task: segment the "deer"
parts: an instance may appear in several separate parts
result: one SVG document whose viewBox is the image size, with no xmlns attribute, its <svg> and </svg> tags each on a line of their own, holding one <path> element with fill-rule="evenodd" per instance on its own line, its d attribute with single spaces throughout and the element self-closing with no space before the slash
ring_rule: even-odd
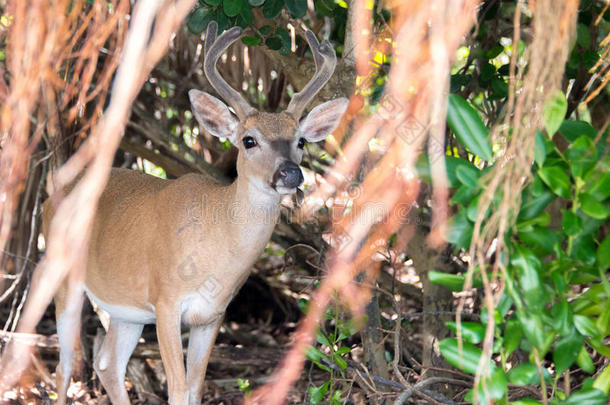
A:
<svg viewBox="0 0 610 405">
<path fill-rule="evenodd" d="M 169 404 L 201 404 L 206 369 L 212 348 L 229 303 L 244 283 L 271 236 L 279 216 L 281 196 L 295 194 L 304 180 L 300 165 L 305 143 L 322 141 L 336 129 L 348 105 L 347 98 L 337 98 L 318 105 L 302 118 L 305 109 L 332 76 L 336 65 L 336 55 L 329 40 L 319 42 L 311 30 L 306 31 L 306 39 L 312 52 L 316 68 L 314 75 L 303 89 L 292 97 L 285 111 L 273 113 L 258 111 L 221 77 L 216 65 L 219 58 L 241 35 L 242 29 L 234 26 L 217 37 L 217 23 L 210 22 L 205 38 L 203 70 L 210 84 L 225 102 L 203 91 L 192 89 L 188 94 L 194 116 L 200 127 L 213 136 L 228 139 L 237 149 L 237 178 L 229 185 L 221 185 L 200 174 L 191 173 L 172 180 L 161 179 L 128 169 L 112 169 L 107 185 L 101 196 L 93 222 L 81 302 L 85 296 L 110 317 L 106 334 L 93 362 L 94 369 L 113 404 L 129 404 L 125 381 L 126 367 L 146 324 L 155 323 L 161 358 L 167 378 Z M 66 282 L 54 296 L 60 355 L 57 371 L 58 404 L 65 404 L 76 351 L 75 329 L 74 313 L 66 308 Z M 43 233 L 47 232 L 54 208 L 48 199 L 43 210 Z M 181 336 L 182 324 L 190 330 L 185 365 Z"/>
</svg>

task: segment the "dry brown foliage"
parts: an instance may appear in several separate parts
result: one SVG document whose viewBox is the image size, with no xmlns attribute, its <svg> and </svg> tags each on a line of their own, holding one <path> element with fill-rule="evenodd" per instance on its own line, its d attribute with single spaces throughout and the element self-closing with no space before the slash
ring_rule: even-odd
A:
<svg viewBox="0 0 610 405">
<path fill-rule="evenodd" d="M 390 235 L 399 231 L 402 247 L 407 243 L 410 226 L 405 224 L 404 207 L 412 208 L 419 191 L 419 183 L 413 166 L 427 140 L 431 157 L 432 171 L 435 182 L 433 228 L 430 239 L 433 245 L 441 244 L 446 216 L 447 193 L 443 146 L 449 70 L 456 49 L 474 22 L 478 0 L 412 2 L 390 2 L 393 19 L 390 26 L 378 34 L 373 31 L 371 13 L 364 0 L 355 1 L 353 30 L 358 80 L 345 120 L 354 120 L 354 134 L 347 142 L 335 165 L 326 175 L 327 185 L 313 195 L 311 201 L 326 201 L 329 197 L 345 195 L 355 178 L 362 176 L 361 193 L 354 198 L 350 210 L 334 224 L 334 231 L 340 241 L 329 259 L 327 275 L 313 297 L 307 314 L 296 333 L 294 345 L 272 378 L 273 382 L 254 392 L 247 402 L 275 405 L 283 403 L 290 387 L 299 378 L 308 346 L 313 343 L 316 328 L 333 296 L 337 294 L 354 316 L 359 317 L 369 299 L 371 281 L 376 278 L 379 266 L 373 259 L 377 251 L 386 245 Z M 358 112 L 377 67 L 372 60 L 378 52 L 383 50 L 392 55 L 393 61 L 385 93 L 380 102 L 380 110 L 369 117 Z M 370 152 L 370 142 L 374 137 L 379 146 L 378 153 Z M 359 287 L 354 279 L 364 273 L 365 287 Z M 362 159 L 366 153 L 368 167 L 360 173 Z M 371 215 L 370 206 L 383 207 L 376 215 Z M 310 213 L 315 207 L 310 205 L 302 209 Z"/>
<path fill-rule="evenodd" d="M 113 3 L 96 2 L 91 11 L 84 1 L 42 1 L 24 2 L 15 0 L 8 4 L 14 18 L 9 30 L 7 57 L 13 79 L 2 111 L 3 147 L 0 165 L 3 181 L 1 190 L 3 212 L 0 241 L 2 247 L 6 244 L 11 224 L 11 218 L 25 173 L 28 157 L 45 129 L 51 134 L 60 122 L 57 118 L 58 113 L 67 113 L 67 122 L 77 117 L 88 101 L 101 97 L 89 118 L 91 132 L 79 149 L 58 171 L 53 180 L 53 190 L 61 190 L 85 169 L 83 174 L 69 194 L 59 201 L 61 193 L 56 193 L 57 210 L 50 227 L 50 241 L 45 258 L 37 265 L 31 290 L 17 329 L 21 333 L 33 332 L 60 283 L 68 277 L 73 298 L 82 293 L 86 255 L 92 221 L 99 197 L 108 179 L 113 158 L 120 141 L 134 99 L 150 71 L 167 50 L 171 36 L 193 5 L 194 0 L 170 1 L 140 0 L 127 20 L 128 0 Z M 11 341 L 5 350 L 0 365 L 0 391 L 4 391 L 16 383 L 29 361 L 30 346 L 18 341 Z M 96 70 L 100 43 L 106 43 L 109 37 L 116 55 L 106 60 L 98 87 L 91 90 L 92 72 Z M 105 94 L 104 90 L 120 58 L 120 64 L 113 82 L 110 102 L 103 115 L 98 117 Z M 60 78 L 67 77 L 65 69 L 75 69 L 73 79 L 67 83 Z M 37 125 L 33 137 L 29 137 L 31 120 Z M 77 300 L 72 299 L 72 310 L 79 315 Z M 126 35 L 124 27 L 129 21 L 129 29 Z M 50 131 L 44 126 L 50 121 Z"/>
</svg>

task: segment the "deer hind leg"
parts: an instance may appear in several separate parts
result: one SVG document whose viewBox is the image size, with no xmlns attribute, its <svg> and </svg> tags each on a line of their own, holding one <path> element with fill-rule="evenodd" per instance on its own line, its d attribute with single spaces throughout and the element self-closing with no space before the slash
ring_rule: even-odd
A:
<svg viewBox="0 0 610 405">
<path fill-rule="evenodd" d="M 109 327 L 100 349 L 95 358 L 94 363 L 94 368 L 99 377 L 111 400 L 114 405 L 126 405 L 130 404 L 124 381 L 128 361 L 132 353 L 136 346 L 143 329 L 143 324 L 132 323 L 118 320 L 111 318 Z"/>
<path fill-rule="evenodd" d="M 74 368 L 79 374 L 82 369 L 83 354 L 80 342 L 81 320 L 84 297 L 84 293 L 81 285 L 73 289 L 66 279 L 61 285 L 54 298 L 56 310 L 56 316 L 57 332 L 60 348 L 59 363 L 56 370 L 57 385 L 58 405 L 62 405 L 66 403 L 67 399 L 67 391 Z"/>
</svg>

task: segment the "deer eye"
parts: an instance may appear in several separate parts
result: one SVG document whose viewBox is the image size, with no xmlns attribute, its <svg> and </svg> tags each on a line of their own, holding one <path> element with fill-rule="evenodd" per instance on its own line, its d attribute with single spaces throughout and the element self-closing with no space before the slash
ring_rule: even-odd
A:
<svg viewBox="0 0 610 405">
<path fill-rule="evenodd" d="M 305 138 L 300 138 L 298 142 L 298 147 L 299 149 L 303 149 L 306 143 L 306 142 Z"/>
<path fill-rule="evenodd" d="M 247 136 L 243 138 L 243 143 L 246 149 L 249 149 L 258 145 L 256 141 L 253 137 L 249 136 Z"/>
</svg>

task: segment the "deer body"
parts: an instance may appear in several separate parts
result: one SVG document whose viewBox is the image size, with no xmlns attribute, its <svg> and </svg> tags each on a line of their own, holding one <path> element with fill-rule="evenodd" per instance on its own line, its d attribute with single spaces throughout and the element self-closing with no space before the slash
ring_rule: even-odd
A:
<svg viewBox="0 0 610 405">
<path fill-rule="evenodd" d="M 262 252 L 271 235 L 278 217 L 281 195 L 294 193 L 304 179 L 299 168 L 304 141 L 320 141 L 335 128 L 347 105 L 346 98 L 329 101 L 313 109 L 303 120 L 299 120 L 305 106 L 329 79 L 336 61 L 332 47 L 326 41 L 319 45 L 311 31 L 307 35 L 317 67 L 316 75 L 303 91 L 295 95 L 286 111 L 274 114 L 255 111 L 219 75 L 215 65 L 219 56 L 242 32 L 237 28 L 228 31 L 216 40 L 216 24 L 211 22 L 207 32 L 204 70 L 208 79 L 222 97 L 232 105 L 237 117 L 232 114 L 224 103 L 209 94 L 196 90 L 189 91 L 193 112 L 201 127 L 213 135 L 228 139 L 239 148 L 237 163 L 238 178 L 229 186 L 220 186 L 200 175 L 190 174 L 175 180 L 163 180 L 129 170 L 113 169 L 107 186 L 100 199 L 92 231 L 84 292 L 111 317 L 106 336 L 94 362 L 94 367 L 112 402 L 118 404 L 129 404 L 124 382 L 126 365 L 146 323 L 156 323 L 160 352 L 167 377 L 170 404 L 200 404 L 204 377 L 211 349 L 228 304 L 245 281 L 252 266 Z M 60 349 L 60 363 L 57 370 L 58 402 L 64 403 L 71 374 L 75 343 L 73 339 L 76 310 L 66 305 L 66 290 L 60 290 L 55 298 Z M 182 352 L 181 325 L 186 325 L 190 331 L 185 368 Z M 51 204 L 46 202 L 43 223 L 45 230 L 53 214 Z"/>
<path fill-rule="evenodd" d="M 120 312 L 112 311 L 109 304 L 133 309 L 134 321 L 149 323 L 160 299 L 182 302 L 199 287 L 208 289 L 206 298 L 224 309 L 234 291 L 219 290 L 214 275 L 218 268 L 224 268 L 222 284 L 239 285 L 269 239 L 277 218 L 279 197 L 269 196 L 267 206 L 253 205 L 248 200 L 248 186 L 239 178 L 232 186 L 222 187 L 194 173 L 173 181 L 160 179 L 126 169 L 113 169 L 106 191 L 102 195 L 93 229 L 86 284 L 87 292 L 101 308 L 118 318 L 130 318 Z M 144 271 L 124 271 L 124 269 L 147 269 Z M 166 251 L 171 255 L 160 256 L 159 252 Z M 249 214 L 247 218 L 241 215 L 242 211 Z M 126 245 L 125 240 L 133 241 Z"/>
</svg>

